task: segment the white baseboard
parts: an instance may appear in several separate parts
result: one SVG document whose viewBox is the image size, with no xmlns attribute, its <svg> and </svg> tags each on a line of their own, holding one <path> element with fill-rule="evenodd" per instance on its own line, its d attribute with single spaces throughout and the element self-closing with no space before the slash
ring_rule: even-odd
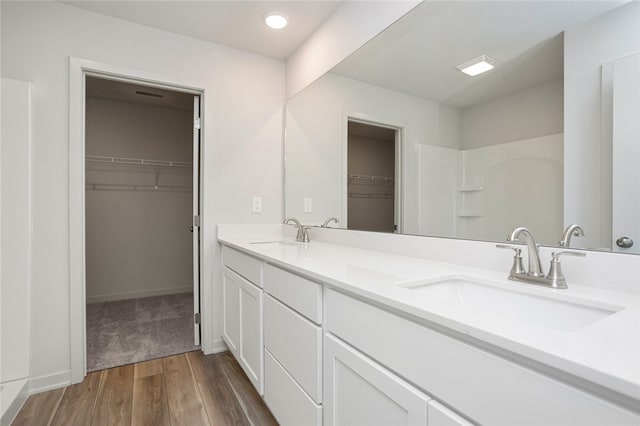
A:
<svg viewBox="0 0 640 426">
<path fill-rule="evenodd" d="M 86 301 L 88 303 L 95 303 L 113 301 L 137 298 L 142 298 L 146 297 L 159 296 L 191 292 L 193 291 L 193 286 L 185 286 L 183 287 L 179 287 L 167 288 L 148 290 L 128 292 L 107 294 L 101 295 L 87 296 Z"/>
<path fill-rule="evenodd" d="M 12 422 L 24 404 L 29 395 L 29 378 L 24 378 L 26 379 L 15 380 L 11 382 L 7 382 L 0 385 L 2 386 L 1 395 L 2 411 L 0 417 L 0 426 L 9 426 Z"/>
<path fill-rule="evenodd" d="M 62 387 L 66 386 L 71 384 L 70 377 L 70 370 L 64 371 L 48 375 L 38 377 L 34 377 L 30 379 L 29 393 L 32 394 L 38 393 Z"/>
<path fill-rule="evenodd" d="M 213 342 L 213 349 L 211 353 L 218 353 L 223 352 L 228 350 L 228 348 L 224 341 L 222 339 L 218 339 Z"/>
</svg>

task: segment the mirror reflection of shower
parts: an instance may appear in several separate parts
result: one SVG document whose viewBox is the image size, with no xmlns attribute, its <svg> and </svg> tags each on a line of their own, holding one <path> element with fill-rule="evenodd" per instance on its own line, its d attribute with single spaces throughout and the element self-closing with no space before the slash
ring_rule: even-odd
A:
<svg viewBox="0 0 640 426">
<path fill-rule="evenodd" d="M 639 242 L 632 229 L 640 229 L 640 222 L 632 212 L 635 177 L 621 172 L 621 185 L 611 179 L 616 171 L 632 168 L 613 166 L 612 146 L 620 147 L 619 141 L 613 142 L 613 124 L 605 120 L 615 109 L 606 89 L 612 87 L 609 81 L 600 81 L 604 61 L 616 61 L 640 50 L 636 35 L 640 4 L 634 1 L 623 5 L 606 2 L 424 2 L 293 97 L 287 103 L 286 133 L 285 216 L 301 216 L 305 223 L 320 224 L 327 216 L 336 216 L 347 229 L 357 226 L 348 212 L 346 195 L 347 115 L 366 122 L 392 123 L 402 130 L 402 151 L 396 160 L 402 164 L 401 180 L 395 181 L 396 221 L 399 233 L 489 241 L 504 241 L 504 231 L 526 222 L 541 244 L 557 246 L 565 227 L 574 222 L 583 225 L 586 236 L 574 240 L 575 247 L 630 252 L 615 242 L 623 236 Z M 501 64 L 488 72 L 471 78 L 455 68 L 482 53 L 496 58 Z M 616 230 L 615 210 L 630 217 L 632 225 Z M 313 211 L 303 212 L 303 199 L 313 197 Z M 583 49 L 598 38 L 601 50 Z M 636 152 L 621 155 L 622 160 L 638 158 Z M 622 200 L 622 209 L 615 209 L 616 200 Z M 630 105 L 636 97 L 623 102 Z"/>
</svg>

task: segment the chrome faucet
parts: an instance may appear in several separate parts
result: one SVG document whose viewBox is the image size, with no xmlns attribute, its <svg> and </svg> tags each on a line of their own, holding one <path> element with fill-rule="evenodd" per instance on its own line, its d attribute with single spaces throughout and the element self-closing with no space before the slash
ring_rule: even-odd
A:
<svg viewBox="0 0 640 426">
<path fill-rule="evenodd" d="M 559 257 L 562 255 L 579 256 L 584 257 L 585 253 L 573 251 L 565 251 L 553 252 L 548 274 L 544 275 L 541 271 L 541 267 L 538 248 L 533 237 L 528 229 L 524 227 L 517 227 L 508 235 L 507 240 L 511 242 L 518 241 L 521 235 L 528 247 L 528 259 L 529 267 L 528 271 L 524 271 L 521 255 L 521 249 L 501 244 L 495 246 L 499 248 L 509 248 L 515 250 L 514 262 L 508 278 L 511 280 L 525 282 L 532 284 L 540 285 L 558 289 L 564 289 L 568 288 L 561 266 Z M 576 232 L 574 227 L 570 232 Z"/>
<path fill-rule="evenodd" d="M 573 224 L 568 226 L 565 230 L 563 234 L 562 239 L 559 243 L 559 247 L 570 247 L 571 238 L 574 236 L 581 237 L 585 236 L 584 230 L 581 226 L 576 224 Z"/>
<path fill-rule="evenodd" d="M 327 218 L 321 226 L 321 227 L 325 228 L 328 227 L 329 223 L 333 221 L 334 222 L 337 224 L 341 223 L 340 222 L 338 218 L 334 217 L 331 217 Z"/>
<path fill-rule="evenodd" d="M 310 242 L 309 236 L 308 233 L 308 227 L 302 225 L 297 219 L 293 218 L 285 218 L 284 222 L 282 223 L 287 224 L 290 222 L 294 222 L 295 226 L 297 226 L 297 230 L 296 241 L 303 242 Z"/>
<path fill-rule="evenodd" d="M 526 275 L 534 277 L 544 277 L 540 260 L 539 255 L 538 247 L 532 235 L 528 229 L 524 227 L 517 227 L 511 231 L 506 240 L 512 242 L 520 240 L 521 235 L 527 245 L 528 253 L 528 270 Z"/>
</svg>

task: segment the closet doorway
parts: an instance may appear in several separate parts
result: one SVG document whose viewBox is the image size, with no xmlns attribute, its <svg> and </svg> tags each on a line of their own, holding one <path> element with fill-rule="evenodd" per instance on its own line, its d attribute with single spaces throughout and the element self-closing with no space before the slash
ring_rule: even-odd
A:
<svg viewBox="0 0 640 426">
<path fill-rule="evenodd" d="M 87 76 L 85 82 L 85 248 L 86 270 L 86 342 L 87 372 L 94 371 L 194 350 L 200 346 L 199 208 L 200 96 L 159 87 L 151 87 L 132 82 Z"/>
<path fill-rule="evenodd" d="M 400 158 L 401 132 L 399 128 L 348 119 L 347 125 L 347 229 L 381 232 L 398 232 L 399 226 L 399 197 L 398 184 Z"/>
</svg>

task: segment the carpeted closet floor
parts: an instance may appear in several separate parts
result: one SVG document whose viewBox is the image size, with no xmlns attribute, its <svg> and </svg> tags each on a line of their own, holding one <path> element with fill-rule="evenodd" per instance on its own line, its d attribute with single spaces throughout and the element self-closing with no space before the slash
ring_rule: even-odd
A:
<svg viewBox="0 0 640 426">
<path fill-rule="evenodd" d="M 108 302 L 87 304 L 86 310 L 87 320 L 87 372 L 95 371 L 195 350 L 193 338 L 193 293 L 178 294 Z"/>
</svg>

